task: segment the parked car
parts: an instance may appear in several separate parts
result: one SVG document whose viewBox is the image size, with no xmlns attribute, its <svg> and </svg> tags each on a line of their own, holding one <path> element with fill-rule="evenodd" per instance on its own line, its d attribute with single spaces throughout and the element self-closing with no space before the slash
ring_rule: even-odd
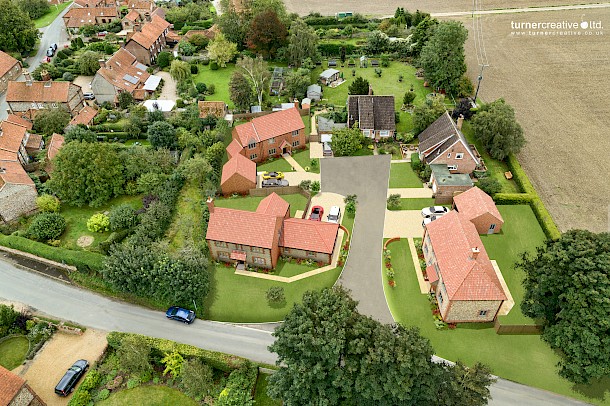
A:
<svg viewBox="0 0 610 406">
<path fill-rule="evenodd" d="M 422 209 L 421 213 L 423 217 L 437 216 L 441 216 L 444 214 L 448 213 L 449 209 L 447 207 L 441 206 L 433 206 L 426 208 Z"/>
<path fill-rule="evenodd" d="M 52 43 L 54 44 L 51 44 L 50 48 L 53 48 L 54 51 L 56 51 L 58 47 L 56 43 Z"/>
<path fill-rule="evenodd" d="M 320 221 L 321 221 L 324 211 L 323 207 L 319 206 L 314 206 L 310 214 L 309 220 Z"/>
<path fill-rule="evenodd" d="M 284 176 L 283 172 L 278 172 L 280 171 L 276 172 L 265 172 L 262 174 L 262 178 L 266 180 L 269 179 L 283 179 L 284 177 Z"/>
<path fill-rule="evenodd" d="M 61 396 L 68 396 L 74 389 L 80 378 L 84 375 L 88 368 L 89 364 L 87 360 L 80 359 L 73 364 L 64 375 L 59 382 L 55 388 L 55 393 Z"/>
<path fill-rule="evenodd" d="M 47 57 L 53 57 L 55 52 L 55 50 L 51 47 L 47 49 L 46 54 Z"/>
<path fill-rule="evenodd" d="M 97 36 L 104 37 L 109 33 L 106 31 L 102 31 L 100 32 L 99 33 L 98 31 Z"/>
<path fill-rule="evenodd" d="M 328 221 L 331 222 L 336 223 L 340 223 L 341 211 L 339 207 L 337 206 L 332 206 L 327 217 Z"/>
<path fill-rule="evenodd" d="M 166 317 L 174 320 L 190 324 L 194 321 L 196 317 L 194 311 L 179 307 L 173 306 L 168 309 L 166 313 Z"/>
<path fill-rule="evenodd" d="M 87 100 L 94 100 L 95 98 L 95 97 L 94 93 L 90 92 L 89 92 L 82 94 L 84 95 L 84 99 Z"/>
<path fill-rule="evenodd" d="M 41 62 L 44 63 L 49 63 L 51 60 L 51 58 L 47 56 L 46 56 L 42 58 Z"/>
<path fill-rule="evenodd" d="M 283 179 L 277 179 L 271 178 L 273 179 L 267 179 L 262 181 L 261 186 L 264 187 L 282 187 L 289 186 L 289 182 L 287 180 Z"/>
<path fill-rule="evenodd" d="M 429 217 L 425 217 L 422 222 L 422 227 L 424 227 L 429 224 L 433 221 L 437 219 L 439 217 L 435 216 L 427 216 Z"/>
</svg>

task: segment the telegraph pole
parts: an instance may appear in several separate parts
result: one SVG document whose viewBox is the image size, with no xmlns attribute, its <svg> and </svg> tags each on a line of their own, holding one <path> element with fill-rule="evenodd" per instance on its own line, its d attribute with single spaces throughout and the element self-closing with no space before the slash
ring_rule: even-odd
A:
<svg viewBox="0 0 610 406">
<path fill-rule="evenodd" d="M 474 102 L 476 106 L 477 104 L 477 98 L 480 88 L 481 82 L 483 78 L 483 72 L 484 68 L 490 66 L 487 64 L 481 64 L 480 67 L 481 68 L 480 73 L 477 79 L 478 83 L 477 84 L 476 93 L 475 91 Z"/>
</svg>

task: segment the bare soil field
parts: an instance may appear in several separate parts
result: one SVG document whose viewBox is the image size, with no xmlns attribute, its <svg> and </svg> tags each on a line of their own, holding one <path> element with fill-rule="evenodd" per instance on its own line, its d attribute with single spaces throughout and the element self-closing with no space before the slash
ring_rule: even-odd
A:
<svg viewBox="0 0 610 406">
<path fill-rule="evenodd" d="M 86 359 L 91 364 L 101 356 L 107 344 L 105 332 L 89 329 L 81 336 L 56 332 L 51 339 L 28 365 L 21 374 L 30 386 L 48 406 L 66 406 L 72 396 L 60 397 L 54 393 L 54 388 L 68 368 L 78 359 Z"/>
<path fill-rule="evenodd" d="M 582 228 L 597 232 L 609 231 L 610 193 L 610 136 L 608 130 L 610 107 L 607 100 L 610 90 L 610 56 L 608 45 L 610 33 L 610 9 L 541 12 L 510 15 L 488 15 L 482 17 L 483 35 L 490 67 L 485 69 L 479 97 L 486 102 L 502 97 L 514 107 L 519 121 L 524 129 L 527 144 L 519 155 L 520 161 L 562 232 L 572 228 Z M 586 36 L 511 36 L 511 22 L 564 22 L 600 21 L 606 29 L 603 34 Z M 472 19 L 463 20 L 470 33 L 466 47 L 469 75 L 474 83 L 479 71 L 473 40 Z"/>
<path fill-rule="evenodd" d="M 372 2 L 368 0 L 336 0 L 332 1 L 324 0 L 284 0 L 287 10 L 302 15 L 306 15 L 313 11 L 326 15 L 333 15 L 338 12 L 345 11 L 350 11 L 368 15 L 380 16 L 387 15 L 393 15 L 397 7 L 402 7 L 410 11 L 420 10 L 430 13 L 469 11 L 473 10 L 473 0 L 420 0 L 390 1 Z M 554 6 L 573 4 L 583 4 L 602 3 L 602 0 L 482 0 L 480 10 L 504 9 L 511 8 Z"/>
</svg>

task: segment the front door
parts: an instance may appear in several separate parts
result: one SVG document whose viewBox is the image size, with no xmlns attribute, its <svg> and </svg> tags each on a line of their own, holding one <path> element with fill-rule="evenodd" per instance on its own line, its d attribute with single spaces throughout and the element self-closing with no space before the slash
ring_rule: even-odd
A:
<svg viewBox="0 0 610 406">
<path fill-rule="evenodd" d="M 490 226 L 487 234 L 493 234 L 495 232 L 496 224 L 490 224 Z"/>
<path fill-rule="evenodd" d="M 282 151 L 283 154 L 289 154 L 290 152 L 288 148 L 286 147 L 284 147 Z"/>
</svg>

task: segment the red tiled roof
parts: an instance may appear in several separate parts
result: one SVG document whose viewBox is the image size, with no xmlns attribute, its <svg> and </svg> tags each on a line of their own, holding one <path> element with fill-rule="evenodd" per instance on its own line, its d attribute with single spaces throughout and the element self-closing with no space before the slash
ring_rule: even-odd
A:
<svg viewBox="0 0 610 406">
<path fill-rule="evenodd" d="M 27 131 L 25 127 L 11 122 L 3 121 L 5 122 L 0 123 L 0 150 L 3 150 L 11 152 L 15 154 L 18 152 Z M 15 161 L 18 158 L 15 156 Z"/>
<path fill-rule="evenodd" d="M 488 212 L 498 219 L 503 222 L 502 217 L 491 197 L 477 187 L 474 187 L 454 197 L 455 208 L 467 219 L 470 220 L 474 219 Z"/>
<path fill-rule="evenodd" d="M 129 11 L 129 13 L 122 19 L 125 20 L 134 21 L 134 22 L 140 19 L 141 19 L 140 14 L 135 10 L 133 9 Z"/>
<path fill-rule="evenodd" d="M 28 137 L 26 145 L 25 144 L 26 149 L 35 150 L 35 149 L 39 149 L 41 148 L 42 140 L 42 135 L 36 134 L 32 134 L 30 133 Z"/>
<path fill-rule="evenodd" d="M 282 198 L 275 192 L 268 196 L 263 199 L 259 204 L 256 210 L 257 213 L 267 214 L 276 216 L 280 217 L 284 217 L 289 209 L 290 206 L 288 202 Z"/>
<path fill-rule="evenodd" d="M 69 82 L 43 81 L 34 81 L 29 85 L 25 82 L 20 82 L 10 81 L 7 88 L 6 98 L 6 102 L 58 102 L 65 103 L 69 101 L 70 88 L 74 86 L 81 87 Z"/>
<path fill-rule="evenodd" d="M 322 222 L 296 218 L 284 219 L 284 229 L 280 245 L 284 247 L 304 250 L 332 254 L 337 236 L 339 225 L 335 223 Z"/>
<path fill-rule="evenodd" d="M 206 240 L 219 241 L 245 245 L 270 249 L 277 245 L 277 240 L 276 229 L 280 228 L 282 218 L 270 215 L 247 211 L 223 208 L 216 207 L 210 214 L 206 236 Z"/>
<path fill-rule="evenodd" d="M 245 261 L 246 259 L 246 253 L 242 251 L 233 250 L 230 255 L 230 259 L 235 260 L 241 261 Z"/>
<path fill-rule="evenodd" d="M 27 130 L 31 130 L 33 126 L 33 123 L 26 119 L 15 114 L 9 114 L 6 120 L 4 120 L 21 126 L 26 128 Z"/>
<path fill-rule="evenodd" d="M 14 156 L 13 160 L 6 160 L 0 161 L 0 179 L 6 184 L 18 184 L 27 185 L 35 187 L 34 183 L 22 166 L 16 159 Z"/>
<path fill-rule="evenodd" d="M 235 156 L 239 154 L 243 149 L 243 148 L 239 143 L 238 141 L 234 139 L 228 146 L 226 149 L 228 155 L 230 159 Z"/>
<path fill-rule="evenodd" d="M 105 64 L 105 67 L 99 69 L 96 74 L 104 78 L 107 82 L 120 89 L 124 90 L 133 94 L 135 90 L 141 88 L 150 76 L 146 70 L 146 66 L 139 63 L 134 55 L 124 48 L 120 48 Z M 126 80 L 126 77 L 131 80 Z"/>
<path fill-rule="evenodd" d="M 143 25 L 141 31 L 135 32 L 128 42 L 133 41 L 139 44 L 147 50 L 154 44 L 157 39 L 161 37 L 164 31 L 169 28 L 171 24 L 158 15 L 153 15 L 151 21 Z"/>
<path fill-rule="evenodd" d="M 25 380 L 17 375 L 11 372 L 4 367 L 0 366 L 0 405 L 8 405 L 23 386 L 25 384 Z"/>
<path fill-rule="evenodd" d="M 64 137 L 60 134 L 54 133 L 51 138 L 48 145 L 47 150 L 47 156 L 49 160 L 53 159 L 57 154 L 59 150 L 63 145 L 65 141 Z"/>
<path fill-rule="evenodd" d="M 238 174 L 250 181 L 256 183 L 256 165 L 257 164 L 240 154 L 237 154 L 231 158 L 228 162 L 223 165 L 221 180 L 221 185 L 226 181 L 232 177 L 233 175 Z"/>
<path fill-rule="evenodd" d="M 304 129 L 304 124 L 296 108 L 290 108 L 285 110 L 276 112 L 259 117 L 254 118 L 251 122 L 242 124 L 235 127 L 237 133 L 241 144 L 246 146 L 252 140 L 259 142 L 273 138 L 297 130 Z"/>
<path fill-rule="evenodd" d="M 66 27 L 71 28 L 79 28 L 85 25 L 96 25 L 97 23 L 96 18 L 110 17 L 110 19 L 114 19 L 118 17 L 117 10 L 115 7 L 88 7 L 80 8 L 76 7 L 70 9 L 63 17 Z"/>
<path fill-rule="evenodd" d="M 8 54 L 4 52 L 0 51 L 0 77 L 2 77 L 8 73 L 9 71 L 13 69 L 16 64 L 19 64 L 19 61 L 14 58 Z"/>
<path fill-rule="evenodd" d="M 426 226 L 426 234 L 429 236 L 443 282 L 450 300 L 506 300 L 506 296 L 503 290 L 480 238 L 473 223 L 456 211 L 450 211 L 449 213 L 434 221 Z M 472 258 L 472 248 L 478 248 L 479 252 L 476 260 Z"/>
<path fill-rule="evenodd" d="M 431 283 L 431 284 L 438 281 L 438 276 L 433 266 L 427 266 L 426 269 L 426 274 L 428 278 L 429 283 Z"/>
<path fill-rule="evenodd" d="M 98 113 L 98 110 L 90 106 L 84 106 L 79 112 L 70 122 L 69 124 L 74 125 L 82 124 L 84 125 L 88 125 L 92 124 L 93 120 Z"/>
</svg>

